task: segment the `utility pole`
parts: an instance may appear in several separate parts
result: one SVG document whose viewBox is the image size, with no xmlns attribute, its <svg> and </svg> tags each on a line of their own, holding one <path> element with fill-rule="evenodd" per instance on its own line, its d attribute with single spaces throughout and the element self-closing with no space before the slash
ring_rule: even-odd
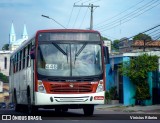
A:
<svg viewBox="0 0 160 123">
<path fill-rule="evenodd" d="M 144 41 L 143 52 L 145 52 L 146 44 L 146 39 L 142 40 Z"/>
<path fill-rule="evenodd" d="M 95 10 L 93 10 L 95 6 L 96 8 L 100 6 L 91 4 L 87 5 L 82 5 L 84 4 L 80 5 L 75 5 L 74 3 L 74 7 L 89 7 L 91 10 L 90 25 L 90 30 L 94 29 L 93 28 L 93 12 Z"/>
</svg>

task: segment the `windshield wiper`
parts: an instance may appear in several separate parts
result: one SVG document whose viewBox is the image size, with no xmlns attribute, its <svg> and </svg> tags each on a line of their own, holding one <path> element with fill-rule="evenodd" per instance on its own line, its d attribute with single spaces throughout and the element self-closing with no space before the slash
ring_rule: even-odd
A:
<svg viewBox="0 0 160 123">
<path fill-rule="evenodd" d="M 60 47 L 56 44 L 54 43 L 52 43 L 60 52 L 67 56 L 67 53 Z"/>
<path fill-rule="evenodd" d="M 56 44 L 52 42 L 52 43 L 62 54 L 67 56 L 67 64 L 68 62 L 68 49 L 67 47 L 66 52 L 60 47 Z"/>
<path fill-rule="evenodd" d="M 76 57 L 80 56 L 79 55 L 86 46 L 87 44 L 86 42 L 79 50 L 75 55 L 75 59 L 74 63 L 75 65 Z"/>
</svg>

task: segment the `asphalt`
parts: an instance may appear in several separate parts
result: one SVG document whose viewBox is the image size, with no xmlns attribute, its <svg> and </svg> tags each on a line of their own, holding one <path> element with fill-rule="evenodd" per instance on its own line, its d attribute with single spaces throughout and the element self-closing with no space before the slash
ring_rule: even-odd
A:
<svg viewBox="0 0 160 123">
<path fill-rule="evenodd" d="M 160 114 L 160 104 L 158 105 L 143 106 L 138 105 L 132 106 L 125 106 L 121 104 L 113 105 L 105 104 L 103 105 L 99 105 L 95 106 L 96 110 L 103 110 L 114 111 L 119 112 L 134 113 L 143 113 L 147 114 L 145 113 L 150 114 Z"/>
</svg>

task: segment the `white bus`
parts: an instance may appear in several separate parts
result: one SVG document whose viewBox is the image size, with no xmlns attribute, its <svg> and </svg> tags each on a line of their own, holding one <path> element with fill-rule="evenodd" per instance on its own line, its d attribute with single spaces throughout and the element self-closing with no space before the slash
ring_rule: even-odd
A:
<svg viewBox="0 0 160 123">
<path fill-rule="evenodd" d="M 99 104 L 105 104 L 105 90 L 106 86 L 105 69 L 105 64 L 109 59 L 107 48 L 108 47 L 104 47 L 104 43 L 101 39 L 101 35 L 98 31 L 88 30 L 64 29 L 56 29 L 54 30 L 41 30 L 37 31 L 35 36 L 30 40 L 27 41 L 23 44 L 15 51 L 12 54 L 10 58 L 10 74 L 9 78 L 10 84 L 10 98 L 15 104 L 15 110 L 19 111 L 25 107 L 28 109 L 28 113 L 32 113 L 41 108 L 52 108 L 56 111 L 68 111 L 69 108 L 82 108 L 85 115 L 93 115 L 94 111 L 94 105 Z"/>
</svg>

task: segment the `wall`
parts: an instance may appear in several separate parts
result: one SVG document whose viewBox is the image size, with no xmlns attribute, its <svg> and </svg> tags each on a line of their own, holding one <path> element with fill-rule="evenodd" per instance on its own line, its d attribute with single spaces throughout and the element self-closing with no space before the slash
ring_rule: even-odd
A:
<svg viewBox="0 0 160 123">
<path fill-rule="evenodd" d="M 115 85 L 116 84 L 118 88 L 119 84 L 119 80 L 114 78 L 117 78 L 118 74 L 117 75 L 118 68 L 114 67 L 114 66 L 118 64 L 126 61 L 130 61 L 130 58 L 134 56 L 137 56 L 143 54 L 143 52 L 139 53 L 124 53 L 120 55 L 115 55 L 110 57 L 110 65 L 107 65 L 106 68 L 106 78 L 107 76 L 106 83 L 106 90 L 109 90 L 111 86 Z M 135 92 L 135 87 L 132 82 L 131 82 L 127 76 L 123 76 L 123 104 L 127 106 L 128 105 L 129 105 L 135 104 L 135 100 L 134 98 Z M 150 92 L 151 96 L 153 96 L 152 93 L 152 89 L 153 85 L 152 87 L 153 81 L 154 81 L 152 77 L 152 73 L 150 73 L 152 72 L 148 73 L 148 80 L 150 88 Z M 153 51 L 155 52 L 151 51 L 153 52 L 145 52 L 148 53 L 150 55 L 156 55 L 160 57 L 160 52 L 160 51 Z M 152 99 L 145 101 L 145 105 L 152 105 Z M 160 58 L 159 59 L 159 68 L 158 70 L 160 74 Z M 159 80 L 160 82 L 160 78 L 159 76 Z M 160 83 L 159 84 L 160 86 Z"/>
<path fill-rule="evenodd" d="M 0 93 L 3 92 L 3 83 L 4 82 L 0 81 Z"/>
<path fill-rule="evenodd" d="M 9 76 L 9 69 L 10 61 L 10 57 L 11 51 L 0 51 L 0 72 L 7 76 Z M 4 60 L 6 56 L 7 60 L 7 67 L 5 70 L 4 64 L 5 64 Z"/>
<path fill-rule="evenodd" d="M 123 89 L 124 101 L 124 105 L 127 105 L 125 106 L 135 104 L 135 98 L 134 100 L 135 91 L 135 87 L 132 82 L 131 82 L 127 76 L 123 76 Z M 123 62 L 130 61 L 130 57 L 126 56 L 124 57 L 123 58 Z"/>
</svg>

